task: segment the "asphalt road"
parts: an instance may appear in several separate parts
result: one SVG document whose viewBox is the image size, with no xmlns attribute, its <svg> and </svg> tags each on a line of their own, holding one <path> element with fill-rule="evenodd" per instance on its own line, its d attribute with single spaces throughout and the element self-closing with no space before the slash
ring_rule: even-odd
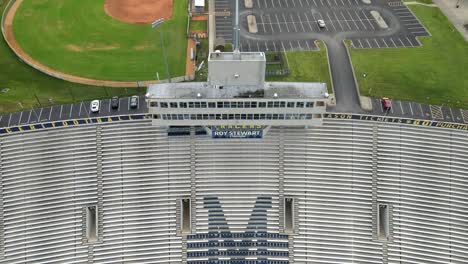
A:
<svg viewBox="0 0 468 264">
<path fill-rule="evenodd" d="M 358 113 L 362 112 L 359 101 L 352 69 L 351 63 L 348 57 L 344 43 L 333 39 L 329 39 L 325 41 L 327 46 L 330 66 L 337 105 L 333 111 L 340 112 L 345 112 Z"/>
</svg>

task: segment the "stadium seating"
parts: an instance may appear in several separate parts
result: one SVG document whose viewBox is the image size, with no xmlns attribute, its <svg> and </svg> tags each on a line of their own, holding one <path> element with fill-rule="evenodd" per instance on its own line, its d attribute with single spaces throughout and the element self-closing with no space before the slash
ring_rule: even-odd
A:
<svg viewBox="0 0 468 264">
<path fill-rule="evenodd" d="M 97 125 L 81 126 L 14 134 L 0 138 L 1 214 L 0 221 L 0 263 L 19 264 L 97 263 L 101 264 L 166 263 L 219 264 L 248 263 L 257 264 L 354 263 L 367 264 L 394 263 L 417 264 L 468 263 L 468 135 L 466 131 L 354 120 L 325 119 L 323 126 L 306 128 L 272 127 L 263 139 L 212 139 L 192 129 L 190 135 L 169 136 L 166 128 L 152 126 L 147 120 Z M 376 234 L 376 204 L 388 204 L 390 208 L 390 228 L 388 241 L 380 241 Z M 98 242 L 86 241 L 84 207 L 96 204 L 98 212 Z M 181 197 L 189 198 L 192 208 L 191 229 L 183 239 L 181 235 L 179 202 Z M 283 197 L 294 198 L 293 230 L 287 231 L 284 218 Z M 258 248 L 250 253 L 245 248 Z M 236 259 L 230 262 L 225 257 Z"/>
</svg>

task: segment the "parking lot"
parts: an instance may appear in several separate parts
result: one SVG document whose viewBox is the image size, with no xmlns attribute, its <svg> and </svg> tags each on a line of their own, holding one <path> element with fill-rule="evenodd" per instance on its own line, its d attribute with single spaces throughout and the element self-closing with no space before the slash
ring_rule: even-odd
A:
<svg viewBox="0 0 468 264">
<path fill-rule="evenodd" d="M 449 122 L 462 123 L 468 123 L 468 112 L 460 109 L 453 108 L 446 106 L 441 106 L 422 104 L 417 103 L 413 102 L 394 100 L 392 102 L 392 107 L 389 111 L 384 109 L 381 102 L 379 98 L 372 98 L 373 109 L 370 113 L 381 116 L 403 117 L 407 117 L 417 119 L 432 120 Z"/>
<path fill-rule="evenodd" d="M 359 0 L 254 0 L 253 3 L 254 4 L 253 8 L 262 9 L 266 9 L 289 8 L 297 8 L 318 7 L 334 7 L 347 6 L 349 7 L 363 5 L 363 3 Z"/>
<path fill-rule="evenodd" d="M 397 18 L 402 27 L 399 33 L 390 36 L 380 37 L 359 37 L 351 38 L 352 44 L 354 48 L 387 48 L 410 47 L 419 47 L 421 44 L 417 37 L 422 36 L 429 36 L 430 34 L 427 30 L 407 7 L 400 2 L 389 2 L 387 7 Z"/>
<path fill-rule="evenodd" d="M 91 112 L 90 107 L 90 102 L 81 102 L 73 104 L 69 104 L 45 107 L 8 114 L 2 115 L 0 117 L 0 127 L 6 127 L 29 124 L 44 122 L 49 121 L 66 120 L 82 118 L 89 118 L 102 116 L 125 115 L 129 114 L 146 113 L 148 110 L 143 96 L 140 96 L 137 108 L 130 108 L 130 97 L 123 98 L 119 98 L 119 105 L 118 109 L 112 109 L 110 103 L 111 99 L 100 100 L 100 109 L 98 113 Z"/>
<path fill-rule="evenodd" d="M 378 30 L 378 27 L 373 18 L 367 10 L 347 9 L 317 11 L 310 9 L 312 10 L 297 12 L 282 12 L 262 13 L 257 15 L 257 26 L 259 31 L 258 34 L 269 35 L 285 33 L 292 33 L 315 32 L 321 33 L 351 31 L 357 31 Z M 318 20 L 324 20 L 327 26 L 321 29 L 318 24 Z"/>
<path fill-rule="evenodd" d="M 379 0 L 373 0 L 371 5 L 366 5 L 360 0 L 253 0 L 253 8 L 245 8 L 244 1 L 240 1 L 241 17 L 241 50 L 248 51 L 313 50 L 317 48 L 313 43 L 316 39 L 335 38 L 341 34 L 346 33 L 341 39 L 350 39 L 354 48 L 383 48 L 406 47 L 417 47 L 421 45 L 416 36 L 429 36 L 429 33 L 407 7 L 400 1 L 391 2 Z M 216 36 L 228 42 L 232 41 L 235 11 L 234 1 L 224 0 L 216 0 Z M 381 29 L 370 12 L 374 10 L 386 10 L 381 14 L 391 29 Z M 258 33 L 248 33 L 247 15 L 255 15 Z M 318 24 L 318 20 L 323 20 L 326 26 L 322 29 Z M 395 27 L 399 30 L 391 30 Z"/>
</svg>

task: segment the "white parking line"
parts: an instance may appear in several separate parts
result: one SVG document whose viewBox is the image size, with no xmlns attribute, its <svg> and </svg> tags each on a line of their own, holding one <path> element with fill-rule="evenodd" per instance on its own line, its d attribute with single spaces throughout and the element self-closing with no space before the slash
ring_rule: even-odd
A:
<svg viewBox="0 0 468 264">
<path fill-rule="evenodd" d="M 297 17 L 298 17 L 300 22 L 299 22 L 302 27 L 304 33 L 305 31 L 306 33 L 306 31 L 303 25 L 303 21 L 301 21 L 301 19 L 298 12 L 297 14 L 296 12 Z"/>
<path fill-rule="evenodd" d="M 271 27 L 272 33 L 275 33 L 275 31 L 273 27 L 273 23 L 272 23 L 270 15 L 268 13 L 267 17 L 269 21 Z"/>
<path fill-rule="evenodd" d="M 277 22 L 279 30 L 279 32 L 282 32 L 281 26 L 281 22 L 280 24 L 277 14 L 275 12 L 275 15 Z"/>
<path fill-rule="evenodd" d="M 70 107 L 69 118 L 71 118 L 72 114 L 73 104 L 71 104 Z"/>
<path fill-rule="evenodd" d="M 21 124 L 22 114 L 23 116 L 23 111 L 21 111 L 20 114 L 20 116 L 18 120 L 18 125 Z"/>
<path fill-rule="evenodd" d="M 410 102 L 408 102 L 410 109 L 411 115 L 413 116 L 414 115 L 412 107 L 412 103 Z"/>
<path fill-rule="evenodd" d="M 372 48 L 372 46 L 367 38 L 366 37 L 366 41 L 369 46 L 369 48 Z"/>
<path fill-rule="evenodd" d="M 282 15 L 283 18 L 288 32 L 290 32 L 289 27 L 287 23 L 287 21 L 283 12 Z"/>
<path fill-rule="evenodd" d="M 404 48 L 405 45 L 406 46 L 402 41 L 401 38 L 398 38 L 398 39 Z"/>
<path fill-rule="evenodd" d="M 40 110 L 40 112 L 38 117 L 38 121 L 41 121 L 41 117 L 43 109 L 42 107 Z"/>
<path fill-rule="evenodd" d="M 344 27 L 342 26 L 340 21 L 336 14 L 337 13 L 333 13 L 333 14 L 341 29 L 342 30 L 344 30 Z"/>
<path fill-rule="evenodd" d="M 404 110 L 402 106 L 402 102 L 401 101 L 397 101 L 399 102 L 401 111 L 403 115 L 405 114 Z"/>
<path fill-rule="evenodd" d="M 364 16 L 366 19 L 368 23 L 371 27 L 374 31 L 375 29 L 375 28 L 371 21 L 371 20 L 368 16 L 364 11 L 365 10 L 361 10 L 361 12 Z"/>
<path fill-rule="evenodd" d="M 387 48 L 389 47 L 386 42 L 385 39 L 382 38 L 383 43 L 384 43 Z"/>
<path fill-rule="evenodd" d="M 455 119 L 453 115 L 452 108 L 450 107 L 448 107 L 450 111 L 450 114 L 452 118 L 452 121 L 455 121 Z"/>
<path fill-rule="evenodd" d="M 346 23 L 350 31 L 352 29 L 345 17 L 343 13 L 340 11 L 341 16 L 342 14 L 343 19 Z"/>
<path fill-rule="evenodd" d="M 80 102 L 80 106 L 78 116 L 82 117 L 81 116 L 81 111 L 83 104 L 83 102 Z"/>
<path fill-rule="evenodd" d="M 307 15 L 307 13 L 304 13 L 306 17 L 310 30 L 313 31 L 313 29 L 309 19 Z"/>
<path fill-rule="evenodd" d="M 397 46 L 391 37 L 390 38 L 390 39 L 392 42 L 394 46 L 394 47 L 398 47 Z"/>
<path fill-rule="evenodd" d="M 263 18 L 263 14 L 261 15 L 260 16 L 261 23 L 259 24 L 261 24 L 263 28 L 263 32 L 267 33 L 265 32 L 267 32 L 265 26 L 265 24 Z"/>
<path fill-rule="evenodd" d="M 377 40 L 375 38 L 374 41 L 377 45 L 379 49 L 380 47 L 380 46 Z"/>
<path fill-rule="evenodd" d="M 333 22 L 332 21 L 331 17 L 329 15 L 327 11 L 326 14 L 329 20 L 333 27 L 334 31 L 336 31 L 336 27 L 335 27 Z"/>
<path fill-rule="evenodd" d="M 48 120 L 51 120 L 51 115 L 53 110 L 53 106 L 51 106 L 51 107 Z"/>
<path fill-rule="evenodd" d="M 296 25 L 295 24 L 294 19 L 291 13 L 290 16 L 290 17 L 295 29 L 295 32 L 299 32 L 297 29 Z"/>
<path fill-rule="evenodd" d="M 360 29 L 356 22 L 353 18 L 353 17 L 349 11 L 350 10 L 347 10 L 348 14 L 349 14 L 351 19 L 355 25 L 358 31 L 359 29 L 360 31 Z"/>
<path fill-rule="evenodd" d="M 12 114 L 9 115 L 9 120 L 7 126 L 8 128 L 10 126 L 11 118 Z"/>
<path fill-rule="evenodd" d="M 30 123 L 31 113 L 32 115 L 32 110 L 30 110 L 27 123 Z"/>
<path fill-rule="evenodd" d="M 303 50 L 302 49 L 302 45 L 301 47 L 300 42 L 298 39 L 297 41 L 299 49 Z"/>
<path fill-rule="evenodd" d="M 63 105 L 61 105 L 60 108 L 60 114 L 59 119 L 63 118 L 62 117 Z"/>
<path fill-rule="evenodd" d="M 414 46 L 413 44 L 408 37 L 406 37 L 406 38 L 411 45 L 413 48 Z"/>
<path fill-rule="evenodd" d="M 367 30 L 367 28 L 360 17 L 356 10 L 353 10 L 355 13 L 358 19 L 361 23 L 364 28 L 364 30 Z"/>
<path fill-rule="evenodd" d="M 418 104 L 420 109 L 421 115 L 423 118 L 424 116 L 424 115 L 421 104 Z"/>
</svg>

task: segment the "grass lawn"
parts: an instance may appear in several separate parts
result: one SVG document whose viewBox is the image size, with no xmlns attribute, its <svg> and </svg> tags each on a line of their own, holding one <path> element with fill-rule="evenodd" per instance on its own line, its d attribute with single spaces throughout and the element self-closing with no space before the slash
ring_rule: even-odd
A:
<svg viewBox="0 0 468 264">
<path fill-rule="evenodd" d="M 97 98 L 108 98 L 114 95 L 123 96 L 137 94 L 144 94 L 145 89 L 129 88 L 107 88 L 81 85 L 67 82 L 56 79 L 43 74 L 20 61 L 9 48 L 2 37 L 0 40 L 0 89 L 9 88 L 7 93 L 0 93 L 0 112 L 11 112 L 21 110 L 21 106 L 27 109 L 39 106 L 39 102 L 44 106 L 49 104 L 49 98 L 51 98 L 54 104 L 68 103 L 85 100 L 91 100 Z M 8 0 L 0 0 L 0 9 L 2 13 Z"/>
<path fill-rule="evenodd" d="M 165 73 L 159 30 L 163 32 L 170 69 L 172 76 L 181 76 L 185 74 L 187 8 L 188 0 L 174 0 L 174 11 L 172 19 L 167 21 L 156 29 L 152 29 L 150 25 L 130 24 L 115 20 L 106 14 L 104 10 L 104 0 L 50 0 L 32 1 L 28 0 L 22 3 L 14 19 L 13 29 L 16 39 L 26 52 L 49 67 L 66 73 L 95 79 L 132 81 L 156 79 L 156 72 Z"/>
<path fill-rule="evenodd" d="M 431 0 L 403 0 L 403 2 L 416 2 L 428 4 L 432 4 L 434 2 Z"/>
<path fill-rule="evenodd" d="M 191 21 L 190 22 L 190 31 L 207 31 L 208 25 L 207 21 L 197 21 L 193 20 Z"/>
<path fill-rule="evenodd" d="M 386 96 L 399 99 L 441 105 L 450 105 L 463 108 L 468 108 L 468 44 L 438 8 L 421 6 L 410 6 L 411 9 L 428 29 L 433 36 L 419 38 L 424 46 L 419 48 L 377 49 L 361 50 L 351 49 L 351 53 L 353 62 L 362 94 L 375 97 Z M 366 78 L 362 77 L 364 73 L 368 74 Z"/>
<path fill-rule="evenodd" d="M 319 51 L 303 51 L 287 52 L 286 54 L 291 74 L 287 76 L 268 76 L 266 80 L 270 81 L 299 82 L 322 82 L 326 83 L 330 94 L 332 93 L 330 75 L 327 54 L 324 46 L 321 42 Z"/>
</svg>

